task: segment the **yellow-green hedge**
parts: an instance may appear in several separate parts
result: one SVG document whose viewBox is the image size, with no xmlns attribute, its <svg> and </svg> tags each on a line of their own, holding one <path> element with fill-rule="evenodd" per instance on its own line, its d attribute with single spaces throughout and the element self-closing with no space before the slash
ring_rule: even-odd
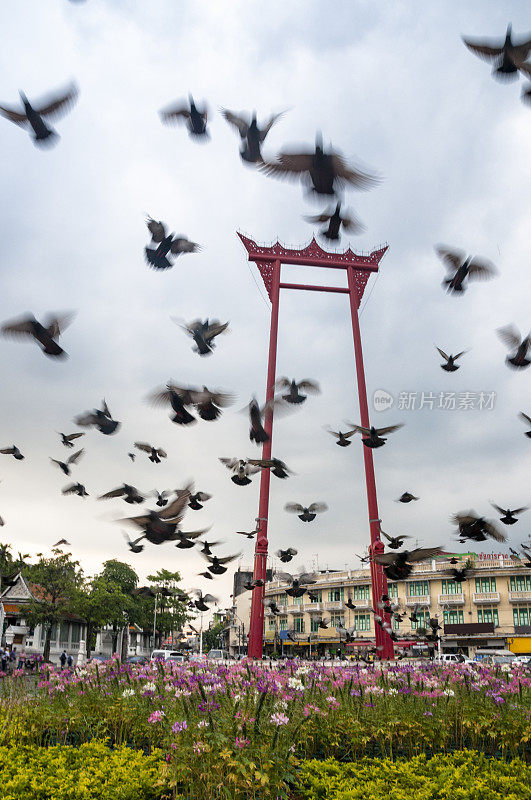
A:
<svg viewBox="0 0 531 800">
<path fill-rule="evenodd" d="M 148 756 L 126 747 L 111 749 L 101 742 L 91 742 L 78 747 L 62 746 L 43 748 L 32 746 L 0 747 L 0 797 L 4 800 L 97 800 L 157 800 L 164 796 L 162 788 L 156 786 L 162 761 L 160 752 Z"/>
<path fill-rule="evenodd" d="M 314 760 L 303 762 L 300 775 L 300 792 L 305 800 L 507 800 L 531 800 L 531 767 L 518 758 L 510 762 L 488 758 L 474 751 L 459 751 L 452 754 L 435 756 L 429 759 L 422 755 L 399 761 L 368 759 L 346 764 L 330 759 L 323 761 Z"/>
</svg>

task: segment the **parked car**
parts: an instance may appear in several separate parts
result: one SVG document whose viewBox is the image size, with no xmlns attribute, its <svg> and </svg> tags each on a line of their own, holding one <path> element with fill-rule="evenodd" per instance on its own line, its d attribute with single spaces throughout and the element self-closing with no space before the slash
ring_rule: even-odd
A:
<svg viewBox="0 0 531 800">
<path fill-rule="evenodd" d="M 176 662 L 182 663 L 186 661 L 185 655 L 178 651 L 166 650 L 152 650 L 150 661 L 163 661 L 170 660 Z"/>
<path fill-rule="evenodd" d="M 213 649 L 208 652 L 207 657 L 210 660 L 227 660 L 232 659 L 230 655 L 227 651 L 219 649 Z"/>
<path fill-rule="evenodd" d="M 519 655 L 515 656 L 512 663 L 515 665 L 527 665 L 531 664 L 531 656 L 529 655 Z"/>
<path fill-rule="evenodd" d="M 458 653 L 442 653 L 438 659 L 439 662 L 444 664 L 449 663 L 474 663 L 473 660 L 462 654 Z"/>
<path fill-rule="evenodd" d="M 189 661 L 193 662 L 202 661 L 206 660 L 206 656 L 205 654 L 195 653 L 191 653 L 189 657 Z"/>
<path fill-rule="evenodd" d="M 149 659 L 145 656 L 137 655 L 133 655 L 135 656 L 130 656 L 126 658 L 126 663 L 131 664 L 143 665 L 147 663 Z"/>
</svg>

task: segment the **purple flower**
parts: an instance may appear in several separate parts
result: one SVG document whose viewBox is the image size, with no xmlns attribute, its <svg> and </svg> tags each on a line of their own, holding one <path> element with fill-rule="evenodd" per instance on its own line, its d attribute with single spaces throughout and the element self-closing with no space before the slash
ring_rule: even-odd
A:
<svg viewBox="0 0 531 800">
<path fill-rule="evenodd" d="M 185 720 L 181 721 L 176 721 L 172 726 L 171 730 L 176 734 L 182 731 L 187 729 L 187 722 L 188 721 Z"/>
</svg>

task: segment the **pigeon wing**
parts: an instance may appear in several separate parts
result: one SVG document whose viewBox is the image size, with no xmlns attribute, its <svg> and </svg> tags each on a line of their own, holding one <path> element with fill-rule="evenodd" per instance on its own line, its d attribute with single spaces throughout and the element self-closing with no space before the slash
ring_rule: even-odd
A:
<svg viewBox="0 0 531 800">
<path fill-rule="evenodd" d="M 166 124 L 175 124 L 188 121 L 190 118 L 190 111 L 185 105 L 177 105 L 179 106 L 169 107 L 158 112 L 162 122 Z"/>
<path fill-rule="evenodd" d="M 77 463 L 77 462 L 83 454 L 84 453 L 84 449 L 83 448 L 78 451 L 69 457 L 67 461 L 67 464 L 73 464 Z"/>
<path fill-rule="evenodd" d="M 166 235 L 166 229 L 165 225 L 161 221 L 157 221 L 150 217 L 149 216 L 146 224 L 152 236 L 152 240 L 157 243 L 162 241 Z"/>
<path fill-rule="evenodd" d="M 276 114 L 273 114 L 260 130 L 259 138 L 260 142 L 264 141 L 271 128 L 271 127 L 287 112 L 283 111 Z"/>
<path fill-rule="evenodd" d="M 55 339 L 59 337 L 60 335 L 72 321 L 75 315 L 75 312 L 67 312 L 61 315 L 48 316 L 44 326 L 51 337 Z"/>
<path fill-rule="evenodd" d="M 284 510 L 290 513 L 295 513 L 299 514 L 303 512 L 304 508 L 301 504 L 297 503 L 286 503 L 284 507 Z"/>
<path fill-rule="evenodd" d="M 497 329 L 497 333 L 502 342 L 510 349 L 519 347 L 521 340 L 520 334 L 514 325 L 509 325 Z"/>
<path fill-rule="evenodd" d="M 25 114 L 3 106 L 0 106 L 0 114 L 17 125 L 24 126 L 27 124 L 28 120 Z"/>
<path fill-rule="evenodd" d="M 328 505 L 323 502 L 314 502 L 308 508 L 309 513 L 325 513 L 328 509 Z"/>
<path fill-rule="evenodd" d="M 307 172 L 312 168 L 314 156 L 313 153 L 295 153 L 281 152 L 277 157 L 277 162 L 265 162 L 259 167 L 266 175 L 270 175 L 282 178 L 287 178 Z"/>
<path fill-rule="evenodd" d="M 463 37 L 463 41 L 466 47 L 472 52 L 484 60 L 491 61 L 500 56 L 503 51 L 502 47 L 467 39 Z"/>
<path fill-rule="evenodd" d="M 434 248 L 436 253 L 443 262 L 447 270 L 457 270 L 463 263 L 466 257 L 466 253 L 462 250 L 448 247 L 444 245 L 438 245 Z"/>
<path fill-rule="evenodd" d="M 54 98 L 50 98 L 42 104 L 34 109 L 41 116 L 56 120 L 68 112 L 76 101 L 78 96 L 78 88 L 73 82 L 64 93 Z"/>
<path fill-rule="evenodd" d="M 245 139 L 247 135 L 249 127 L 249 122 L 243 116 L 239 116 L 228 110 L 222 108 L 221 111 L 222 115 L 226 120 L 230 124 L 238 130 L 241 139 Z"/>
<path fill-rule="evenodd" d="M 374 187 L 380 182 L 379 178 L 375 175 L 364 171 L 359 168 L 349 166 L 342 156 L 337 153 L 333 153 L 330 157 L 334 171 L 339 183 L 347 183 L 359 190 L 366 190 Z"/>
<path fill-rule="evenodd" d="M 134 442 L 134 447 L 143 451 L 146 452 L 150 453 L 152 449 L 152 447 L 150 444 L 141 442 Z"/>
</svg>

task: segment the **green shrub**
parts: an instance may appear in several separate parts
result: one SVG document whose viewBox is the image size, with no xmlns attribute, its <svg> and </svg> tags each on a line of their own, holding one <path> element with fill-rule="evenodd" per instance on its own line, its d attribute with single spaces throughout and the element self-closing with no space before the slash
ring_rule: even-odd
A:
<svg viewBox="0 0 531 800">
<path fill-rule="evenodd" d="M 160 752 L 146 756 L 141 752 L 125 747 L 110 749 L 104 742 L 92 742 L 78 747 L 58 746 L 43 748 L 32 746 L 0 747 L 0 786 L 3 800 L 96 800 L 154 800 L 165 797 L 162 787 L 157 785 L 162 764 Z"/>
<path fill-rule="evenodd" d="M 488 758 L 476 752 L 466 750 L 445 755 L 437 755 L 431 758 L 421 755 L 405 760 L 372 759 L 366 758 L 356 762 L 344 764 L 332 759 L 323 762 L 314 760 L 303 762 L 301 767 L 299 793 L 308 800 L 433 800 L 531 800 L 531 767 L 518 758 L 509 762 Z"/>
</svg>

